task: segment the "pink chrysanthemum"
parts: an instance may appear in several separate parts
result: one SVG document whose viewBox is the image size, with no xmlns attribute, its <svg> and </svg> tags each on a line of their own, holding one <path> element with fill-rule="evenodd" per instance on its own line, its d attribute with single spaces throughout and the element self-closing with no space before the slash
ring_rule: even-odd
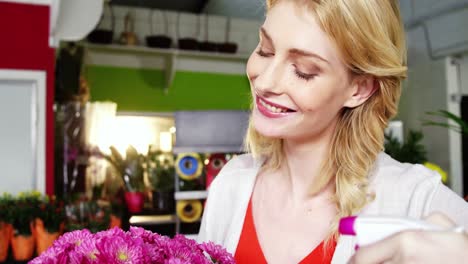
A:
<svg viewBox="0 0 468 264">
<path fill-rule="evenodd" d="M 131 263 L 154 264 L 210 264 L 214 263 L 225 264 L 235 263 L 233 257 L 223 247 L 210 243 L 198 244 L 195 240 L 189 239 L 182 235 L 176 235 L 173 239 L 136 227 L 131 227 L 129 231 L 125 232 L 118 228 L 100 232 L 92 235 L 88 230 L 80 230 L 67 233 L 60 237 L 51 247 L 38 257 L 29 263 L 36 264 L 96 264 L 100 263 L 113 264 L 127 264 Z"/>
<path fill-rule="evenodd" d="M 232 255 L 225 250 L 224 248 L 219 245 L 215 244 L 212 242 L 205 242 L 207 243 L 202 243 L 200 246 L 201 249 L 209 255 L 215 263 L 226 264 L 235 264 L 235 261 Z"/>
<path fill-rule="evenodd" d="M 203 251 L 200 248 L 199 249 L 195 240 L 189 239 L 182 235 L 178 234 L 168 243 L 166 245 L 166 253 L 169 258 L 177 258 L 183 261 L 187 261 L 194 264 L 207 264 L 212 263 L 203 255 Z"/>
<path fill-rule="evenodd" d="M 119 236 L 115 237 L 102 237 L 97 241 L 96 246 L 98 250 L 97 259 L 99 263 L 118 264 L 144 263 L 144 250 L 143 243 L 142 239 L 127 239 L 123 236 Z"/>
<path fill-rule="evenodd" d="M 55 248 L 68 247 L 71 245 L 75 246 L 80 246 L 83 241 L 86 240 L 91 239 L 93 238 L 93 234 L 88 230 L 86 229 L 82 229 L 84 230 L 79 230 L 68 232 L 61 236 L 59 239 L 55 241 L 53 247 Z"/>
<path fill-rule="evenodd" d="M 128 239 L 131 239 L 129 235 L 126 232 L 121 229 L 117 227 L 114 227 L 114 228 L 96 233 L 95 235 L 94 233 L 94 239 L 97 240 L 98 240 L 104 237 L 124 237 Z"/>
<path fill-rule="evenodd" d="M 171 258 L 166 260 L 162 263 L 167 264 L 191 264 L 193 263 L 188 260 L 183 260 L 179 258 Z"/>
<path fill-rule="evenodd" d="M 97 258 L 98 250 L 96 246 L 96 240 L 94 239 L 89 239 L 84 241 L 83 241 L 79 247 L 75 248 L 75 249 L 73 253 L 75 254 L 71 254 L 71 258 L 74 257 L 74 261 L 77 261 L 77 263 L 87 263 L 91 264 L 98 263 Z"/>
<path fill-rule="evenodd" d="M 70 244 L 69 247 L 62 251 L 59 249 L 64 249 L 64 247 L 58 248 L 54 247 L 50 247 L 38 257 L 29 262 L 31 264 L 66 264 L 69 262 L 68 259 L 68 252 L 74 247 Z"/>
</svg>

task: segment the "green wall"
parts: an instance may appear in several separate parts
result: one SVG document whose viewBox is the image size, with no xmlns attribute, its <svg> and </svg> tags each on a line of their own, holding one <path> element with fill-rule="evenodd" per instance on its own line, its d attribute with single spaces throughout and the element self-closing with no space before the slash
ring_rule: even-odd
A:
<svg viewBox="0 0 468 264">
<path fill-rule="evenodd" d="M 249 109 L 250 101 L 249 83 L 245 75 L 235 75 L 212 73 L 186 72 L 180 71 L 176 72 L 174 80 L 166 95 L 164 91 L 164 72 L 160 70 L 127 68 L 103 66 L 88 66 L 86 70 L 86 76 L 90 86 L 92 101 L 112 101 L 117 103 L 119 111 L 158 112 L 170 112 L 180 110 L 232 110 Z"/>
</svg>

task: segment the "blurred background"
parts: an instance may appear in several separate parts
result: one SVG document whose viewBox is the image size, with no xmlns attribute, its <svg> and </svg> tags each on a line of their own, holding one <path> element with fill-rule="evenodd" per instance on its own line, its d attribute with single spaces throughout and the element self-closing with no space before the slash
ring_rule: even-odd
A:
<svg viewBox="0 0 468 264">
<path fill-rule="evenodd" d="M 226 162 L 243 151 L 242 144 L 250 109 L 250 88 L 244 71 L 247 59 L 258 43 L 258 29 L 264 20 L 265 4 L 262 0 L 31 0 L 0 0 L 0 144 L 0 193 L 6 192 L 0 199 L 0 223 L 11 223 L 16 231 L 22 227 L 27 235 L 34 232 L 28 227 L 31 220 L 41 220 L 49 230 L 58 232 L 86 228 L 97 231 L 116 226 L 138 225 L 169 236 L 179 232 L 196 238 L 209 185 Z M 420 163 L 441 173 L 444 183 L 464 198 L 468 193 L 468 127 L 468 0 L 400 0 L 400 6 L 407 35 L 409 73 L 405 82 L 398 115 L 386 131 L 386 153 L 403 162 Z M 12 246 L 0 251 L 0 260 L 27 261 L 28 255 L 17 258 Z M 42 242 L 35 241 L 35 247 L 38 251 Z"/>
</svg>

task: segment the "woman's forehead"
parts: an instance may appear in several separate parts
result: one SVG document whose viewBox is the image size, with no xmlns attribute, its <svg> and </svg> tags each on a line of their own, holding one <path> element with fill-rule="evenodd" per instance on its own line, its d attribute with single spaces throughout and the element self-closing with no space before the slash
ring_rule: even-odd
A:
<svg viewBox="0 0 468 264">
<path fill-rule="evenodd" d="M 333 64 L 341 62 L 339 58 L 339 53 L 334 43 L 322 29 L 315 19 L 315 15 L 307 8 L 300 8 L 292 1 L 278 1 L 268 12 L 264 23 L 261 30 L 268 34 L 272 41 L 276 49 L 293 49 L 302 50 L 307 52 L 316 54 Z M 260 33 L 263 39 L 265 37 L 263 33 Z"/>
</svg>

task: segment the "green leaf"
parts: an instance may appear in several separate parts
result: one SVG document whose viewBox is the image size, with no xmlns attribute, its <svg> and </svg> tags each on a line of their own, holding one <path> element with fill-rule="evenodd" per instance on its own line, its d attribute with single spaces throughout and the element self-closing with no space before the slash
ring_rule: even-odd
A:
<svg viewBox="0 0 468 264">
<path fill-rule="evenodd" d="M 410 131 L 407 137 L 406 136 L 406 141 L 402 144 L 391 134 L 385 134 L 385 152 L 395 159 L 401 162 L 416 163 L 424 163 L 427 159 L 427 153 L 424 146 L 420 143 L 423 138 L 422 132 L 418 131 Z"/>
<path fill-rule="evenodd" d="M 460 133 L 468 134 L 468 123 L 458 116 L 450 112 L 445 110 L 440 109 L 434 112 L 426 112 L 426 114 L 433 116 L 444 118 L 451 120 L 457 124 L 459 126 L 456 126 L 446 123 L 430 121 L 426 121 L 422 124 L 425 125 L 431 125 L 449 128 Z"/>
</svg>

